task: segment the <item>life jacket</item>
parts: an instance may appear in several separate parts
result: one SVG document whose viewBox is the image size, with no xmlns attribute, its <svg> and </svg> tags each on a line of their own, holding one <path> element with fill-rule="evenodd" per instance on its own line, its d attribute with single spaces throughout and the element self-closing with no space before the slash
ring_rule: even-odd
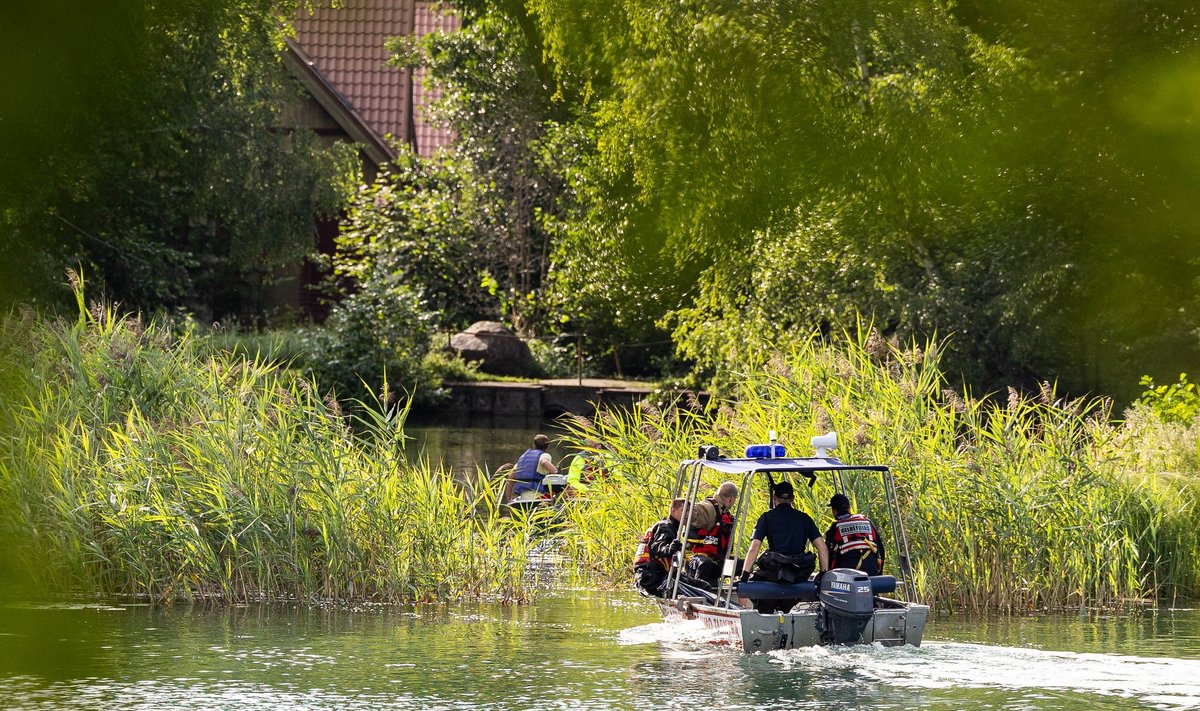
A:
<svg viewBox="0 0 1200 711">
<path fill-rule="evenodd" d="M 717 523 L 710 529 L 702 529 L 692 528 L 689 532 L 685 557 L 690 558 L 694 555 L 702 555 L 717 561 L 721 551 L 721 523 L 719 518 Z"/>
<path fill-rule="evenodd" d="M 704 500 L 712 505 L 717 514 L 716 522 L 708 529 L 693 528 L 687 540 L 689 554 L 697 554 L 706 556 L 714 560 L 718 560 L 727 552 L 733 529 L 733 519 L 731 514 L 721 506 L 713 498 Z"/>
<path fill-rule="evenodd" d="M 640 540 L 636 551 L 633 563 L 634 567 L 648 563 L 652 561 L 657 562 L 665 570 L 670 569 L 670 559 L 665 557 L 652 557 L 650 554 L 650 543 L 659 527 L 667 523 L 667 519 L 656 523 L 649 528 L 644 534 Z"/>
<path fill-rule="evenodd" d="M 713 500 L 714 505 L 719 513 L 717 528 L 718 530 L 718 543 L 721 555 L 728 552 L 734 526 L 734 522 L 732 514 Z"/>
<path fill-rule="evenodd" d="M 544 454 L 544 450 L 534 449 L 529 449 L 520 456 L 513 468 L 513 478 L 522 481 L 541 482 L 542 476 L 538 471 L 538 466 L 541 455 Z"/>
<path fill-rule="evenodd" d="M 851 556 L 859 562 L 870 555 L 878 552 L 879 540 L 876 532 L 870 520 L 861 514 L 854 514 L 837 518 L 833 524 L 833 539 L 829 541 L 831 553 L 836 557 Z"/>
</svg>

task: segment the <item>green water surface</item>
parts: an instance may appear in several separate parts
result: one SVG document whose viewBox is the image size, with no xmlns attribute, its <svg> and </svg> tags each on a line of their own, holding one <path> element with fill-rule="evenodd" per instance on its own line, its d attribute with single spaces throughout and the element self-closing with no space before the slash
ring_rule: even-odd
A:
<svg viewBox="0 0 1200 711">
<path fill-rule="evenodd" d="M 633 593 L 564 592 L 521 607 L 480 604 L 422 607 L 270 605 L 212 609 L 88 603 L 6 604 L 0 611 L 0 706 L 15 709 L 331 709 L 698 708 L 984 708 L 1007 709 L 1183 708 L 1200 707 L 1200 612 L 1180 609 L 1128 616 L 1052 616 L 996 620 L 934 617 L 922 648 L 820 648 L 751 655 L 714 643 L 700 626 L 664 624 L 653 606 Z"/>
</svg>

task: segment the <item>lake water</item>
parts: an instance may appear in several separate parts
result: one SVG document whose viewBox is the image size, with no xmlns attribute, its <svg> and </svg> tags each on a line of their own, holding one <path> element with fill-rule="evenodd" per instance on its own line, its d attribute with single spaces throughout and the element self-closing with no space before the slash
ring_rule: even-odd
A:
<svg viewBox="0 0 1200 711">
<path fill-rule="evenodd" d="M 711 642 L 703 628 L 693 623 L 666 625 L 652 604 L 630 592 L 559 591 L 527 607 L 469 604 L 426 607 L 271 605 L 214 608 L 149 606 L 110 601 L 0 602 L 0 709 L 347 709 L 704 708 L 735 709 L 793 707 L 810 709 L 883 708 L 995 709 L 1200 708 L 1200 610 L 1170 609 L 1125 616 L 1055 616 L 989 619 L 932 616 L 922 648 L 822 648 L 749 655 Z M 553 432 L 539 422 L 489 428 L 413 424 L 411 448 L 465 476 L 516 459 L 537 431 Z M 557 461 L 567 452 L 552 446 Z"/>
<path fill-rule="evenodd" d="M 0 706 L 13 709 L 429 709 L 616 708 L 984 708 L 995 709 L 1200 708 L 1200 612 L 1168 609 L 1126 617 L 1050 617 L 986 620 L 934 617 L 922 648 L 816 648 L 749 655 L 711 643 L 700 625 L 662 623 L 654 606 L 633 593 L 561 592 L 532 606 L 463 605 L 410 608 L 383 607 L 333 608 L 287 605 L 226 608 L 156 608 L 124 604 L 9 604 L 0 609 Z"/>
<path fill-rule="evenodd" d="M 546 434 L 551 440 L 550 452 L 555 463 L 562 465 L 574 451 L 557 440 L 563 431 L 552 423 L 521 419 L 488 418 L 481 420 L 458 419 L 450 422 L 412 419 L 405 426 L 407 456 L 415 461 L 423 459 L 442 466 L 465 478 L 473 478 L 477 468 L 489 473 L 504 463 L 514 463 L 523 452 L 530 447 L 535 434 Z"/>
</svg>

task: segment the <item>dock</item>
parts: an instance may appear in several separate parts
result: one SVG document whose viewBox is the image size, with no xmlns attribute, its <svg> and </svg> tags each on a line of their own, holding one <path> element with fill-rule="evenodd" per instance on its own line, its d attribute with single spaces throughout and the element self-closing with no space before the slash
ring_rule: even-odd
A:
<svg viewBox="0 0 1200 711">
<path fill-rule="evenodd" d="M 500 381 L 448 382 L 443 384 L 450 392 L 450 401 L 443 405 L 450 413 L 536 419 L 551 421 L 565 414 L 575 414 L 590 417 L 595 414 L 597 405 L 618 409 L 631 409 L 654 391 L 653 383 L 607 379 L 575 379 L 569 378 L 521 382 Z"/>
</svg>

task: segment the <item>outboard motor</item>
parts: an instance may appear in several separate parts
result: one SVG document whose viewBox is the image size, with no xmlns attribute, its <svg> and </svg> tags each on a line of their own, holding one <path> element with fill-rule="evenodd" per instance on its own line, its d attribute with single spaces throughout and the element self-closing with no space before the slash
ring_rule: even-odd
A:
<svg viewBox="0 0 1200 711">
<path fill-rule="evenodd" d="M 861 571 L 839 567 L 826 572 L 821 578 L 818 598 L 822 607 L 822 613 L 817 622 L 824 643 L 849 644 L 858 643 L 861 639 L 863 631 L 872 618 L 874 611 L 874 594 L 870 577 Z"/>
</svg>

